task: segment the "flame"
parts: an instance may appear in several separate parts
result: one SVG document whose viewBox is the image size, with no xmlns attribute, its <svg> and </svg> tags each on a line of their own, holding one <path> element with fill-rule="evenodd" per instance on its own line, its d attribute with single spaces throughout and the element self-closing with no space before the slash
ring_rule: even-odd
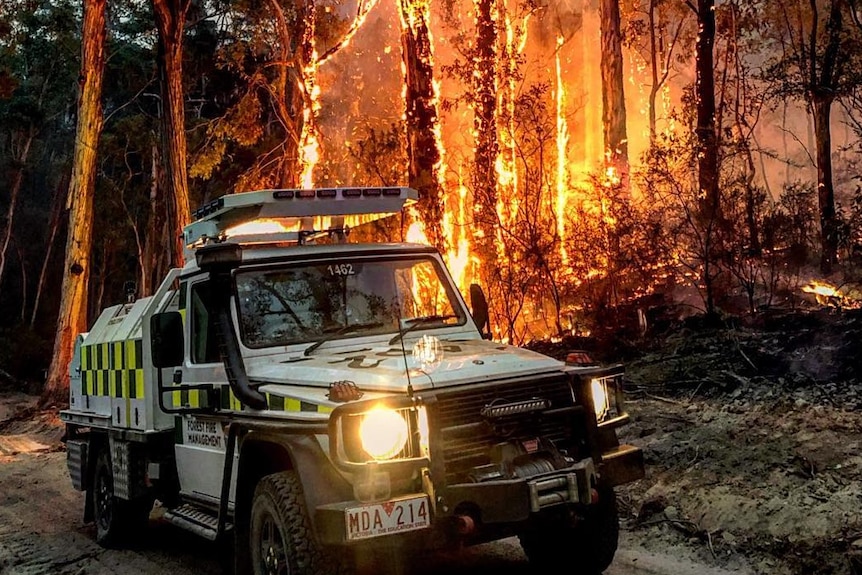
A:
<svg viewBox="0 0 862 575">
<path fill-rule="evenodd" d="M 464 290 L 468 287 L 467 269 L 470 259 L 470 244 L 463 225 L 456 228 L 453 214 L 448 210 L 444 216 L 443 229 L 448 238 L 452 238 L 450 247 L 446 254 L 447 266 L 454 280 L 460 289 Z M 459 188 L 457 212 L 457 221 L 466 222 L 466 203 L 468 192 L 467 187 L 460 181 Z M 461 173 L 459 169 L 459 181 L 461 178 Z"/>
<path fill-rule="evenodd" d="M 314 44 L 313 18 L 310 25 L 311 33 L 312 53 L 309 61 L 303 69 L 303 81 L 304 91 L 308 98 L 303 110 L 303 124 L 300 139 L 300 161 L 302 168 L 300 179 L 301 186 L 305 188 L 314 188 L 313 172 L 320 159 L 319 148 L 319 141 L 317 135 L 317 120 L 321 107 L 320 97 L 321 91 L 317 78 L 318 66 L 318 57 L 317 50 Z"/>
<path fill-rule="evenodd" d="M 838 298 L 842 297 L 839 291 L 834 287 L 828 284 L 816 281 L 812 281 L 808 285 L 803 287 L 801 291 L 825 297 L 833 297 Z"/>
<path fill-rule="evenodd" d="M 228 237 L 255 235 L 263 235 L 285 233 L 298 230 L 298 228 L 292 229 L 279 220 L 273 219 L 259 219 L 242 223 L 228 229 L 224 234 Z"/>
<path fill-rule="evenodd" d="M 416 218 L 415 221 L 410 225 L 406 234 L 406 241 L 410 243 L 418 243 L 428 245 L 429 242 L 425 233 L 423 223 Z"/>
<path fill-rule="evenodd" d="M 560 54 L 564 41 L 562 36 L 557 36 L 557 49 L 555 57 L 557 86 L 556 103 L 556 134 L 557 157 L 556 184 L 556 202 L 557 230 L 561 239 L 565 240 L 566 234 L 566 227 L 565 223 L 567 198 L 568 168 L 567 152 L 569 139 L 568 126 L 565 114 L 566 100 L 566 93 L 563 83 L 560 58 Z M 565 247 L 565 241 L 561 241 L 559 250 L 564 266 L 568 264 L 568 257 Z"/>
</svg>

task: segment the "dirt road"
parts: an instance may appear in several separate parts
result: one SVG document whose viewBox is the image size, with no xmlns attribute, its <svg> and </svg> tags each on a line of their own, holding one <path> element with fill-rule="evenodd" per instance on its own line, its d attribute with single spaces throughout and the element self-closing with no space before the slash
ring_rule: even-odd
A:
<svg viewBox="0 0 862 575">
<path fill-rule="evenodd" d="M 148 530 L 142 535 L 135 548 L 121 550 L 103 549 L 94 542 L 93 526 L 82 524 L 83 494 L 72 489 L 60 440 L 62 429 L 58 420 L 50 414 L 30 414 L 26 420 L 0 426 L 0 575 L 161 575 L 200 575 L 224 572 L 219 558 L 222 552 L 218 547 L 159 520 L 157 509 L 153 513 Z M 751 573 L 742 558 L 723 559 L 721 569 L 717 562 L 704 560 L 689 548 L 664 542 L 664 548 L 648 548 L 643 544 L 651 537 L 644 531 L 631 532 L 624 529 L 617 558 L 606 575 L 725 575 L 729 573 Z M 510 539 L 427 560 L 413 562 L 404 570 L 411 575 L 430 575 L 438 573 L 461 575 L 490 572 L 500 575 L 528 575 L 531 570 L 516 540 Z M 0 394 L 0 422 L 32 404 L 33 398 L 18 394 Z"/>
</svg>

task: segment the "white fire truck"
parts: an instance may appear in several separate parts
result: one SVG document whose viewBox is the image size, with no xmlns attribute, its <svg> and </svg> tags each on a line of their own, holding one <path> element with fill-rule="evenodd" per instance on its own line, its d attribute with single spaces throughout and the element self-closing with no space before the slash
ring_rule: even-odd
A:
<svg viewBox="0 0 862 575">
<path fill-rule="evenodd" d="M 629 420 L 623 405 L 623 367 L 571 365 L 530 351 L 490 340 L 487 303 L 479 286 L 471 287 L 471 309 L 462 298 L 439 253 L 425 244 L 348 242 L 374 220 L 397 213 L 418 198 L 415 189 L 393 187 L 269 190 L 227 195 L 201 208 L 184 231 L 187 263 L 171 271 L 153 295 L 105 309 L 88 333 L 78 335 L 70 371 L 70 407 L 60 414 L 66 425 L 67 464 L 75 488 L 86 492 L 85 521 L 94 522 L 98 542 L 109 547 L 130 542 L 148 522 L 156 500 L 163 520 L 230 547 L 236 573 L 314 575 L 351 572 L 362 554 L 396 556 L 518 536 L 531 563 L 597 574 L 611 563 L 617 547 L 618 521 L 614 487 L 644 476 L 642 451 L 618 441 L 616 429 Z M 270 234 L 249 225 L 275 222 L 280 226 Z"/>
</svg>

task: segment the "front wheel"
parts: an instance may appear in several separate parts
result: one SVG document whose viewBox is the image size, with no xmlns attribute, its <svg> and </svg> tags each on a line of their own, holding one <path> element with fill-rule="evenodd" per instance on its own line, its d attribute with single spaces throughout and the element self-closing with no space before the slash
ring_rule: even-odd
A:
<svg viewBox="0 0 862 575">
<path fill-rule="evenodd" d="M 301 483 L 296 473 L 291 470 L 263 477 L 256 488 L 251 511 L 249 542 L 253 575 L 344 575 L 350 572 L 350 562 L 326 552 L 317 544 L 306 507 Z"/>
<path fill-rule="evenodd" d="M 618 546 L 619 530 L 619 520 L 615 495 L 611 487 L 598 487 L 599 501 L 588 508 L 576 521 L 548 522 L 520 534 L 519 538 L 525 553 L 532 564 L 544 571 L 552 573 L 562 565 L 567 567 L 565 572 L 574 571 L 588 575 L 596 575 L 602 573 L 612 562 Z"/>
</svg>

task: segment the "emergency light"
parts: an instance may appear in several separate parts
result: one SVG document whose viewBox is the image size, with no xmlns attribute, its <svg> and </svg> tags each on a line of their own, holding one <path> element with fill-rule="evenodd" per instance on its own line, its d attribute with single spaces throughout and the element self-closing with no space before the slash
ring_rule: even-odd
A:
<svg viewBox="0 0 862 575">
<path fill-rule="evenodd" d="M 192 214 L 195 220 L 184 228 L 183 237 L 187 260 L 196 249 L 211 242 L 220 242 L 232 236 L 244 236 L 249 241 L 275 241 L 298 242 L 308 233 L 341 230 L 375 221 L 395 214 L 418 200 L 418 191 L 405 187 L 376 187 L 364 188 L 345 188 L 295 189 L 264 190 L 225 195 L 201 207 Z M 261 220 L 277 221 L 282 227 L 276 232 L 240 231 L 239 226 Z"/>
</svg>

